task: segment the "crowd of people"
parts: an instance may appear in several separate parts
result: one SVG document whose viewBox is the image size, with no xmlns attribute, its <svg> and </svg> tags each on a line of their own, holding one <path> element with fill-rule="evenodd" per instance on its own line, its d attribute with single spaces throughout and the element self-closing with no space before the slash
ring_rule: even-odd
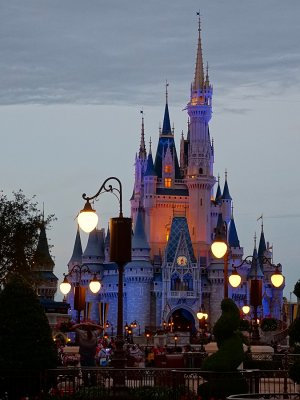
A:
<svg viewBox="0 0 300 400">
<path fill-rule="evenodd" d="M 71 365 L 75 366 L 92 367 L 97 366 L 102 367 L 106 367 L 110 365 L 115 346 L 114 339 L 103 334 L 103 328 L 99 325 L 88 322 L 84 322 L 79 324 L 74 325 L 72 329 L 77 334 L 77 342 L 79 346 L 79 356 L 74 354 L 70 355 L 65 349 L 66 343 L 63 336 L 57 336 L 56 341 L 58 352 L 59 366 L 67 366 Z M 143 346 L 133 343 L 126 342 L 124 347 L 127 360 L 127 367 L 148 367 L 155 366 L 155 359 L 166 354 L 189 352 L 193 351 L 192 346 L 188 345 L 184 347 L 176 346 Z"/>
</svg>

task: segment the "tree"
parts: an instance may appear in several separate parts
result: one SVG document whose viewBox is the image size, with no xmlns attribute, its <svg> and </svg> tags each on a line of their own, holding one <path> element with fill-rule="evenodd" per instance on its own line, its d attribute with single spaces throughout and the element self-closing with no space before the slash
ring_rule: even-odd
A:
<svg viewBox="0 0 300 400">
<path fill-rule="evenodd" d="M 45 313 L 31 285 L 22 277 L 15 272 L 8 281 L 0 295 L 0 366 L 1 376 L 6 378 L 1 380 L 0 389 L 0 398 L 1 392 L 6 392 L 10 393 L 10 398 L 19 398 L 14 396 L 27 394 L 36 392 L 39 380 L 38 377 L 41 372 L 47 369 L 56 367 L 57 363 L 57 353 L 55 344 L 52 338 L 51 330 Z M 18 381 L 18 385 L 11 385 L 11 378 L 15 379 L 16 376 L 24 377 L 28 373 L 32 380 Z M 13 395 L 9 392 L 13 391 Z M 12 375 L 9 374 L 13 371 Z"/>
<path fill-rule="evenodd" d="M 34 198 L 28 199 L 20 189 L 18 192 L 13 192 L 13 198 L 9 199 L 3 192 L 0 192 L 0 284 L 4 283 L 11 273 L 17 272 L 28 278 L 30 275 L 30 267 L 32 259 L 37 243 L 42 216 L 42 214 L 38 209 Z M 54 215 L 49 215 L 44 222 L 47 226 L 54 218 Z"/>
<path fill-rule="evenodd" d="M 300 280 L 298 280 L 294 287 L 294 288 L 293 292 L 298 299 L 300 298 Z"/>
</svg>

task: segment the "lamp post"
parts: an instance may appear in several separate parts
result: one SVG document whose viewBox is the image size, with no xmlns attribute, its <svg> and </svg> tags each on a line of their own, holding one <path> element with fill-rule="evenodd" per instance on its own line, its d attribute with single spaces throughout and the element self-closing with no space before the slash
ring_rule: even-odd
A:
<svg viewBox="0 0 300 400">
<path fill-rule="evenodd" d="M 177 350 L 177 346 L 178 336 L 176 333 L 174 337 L 175 347 L 175 352 Z"/>
<path fill-rule="evenodd" d="M 114 335 L 114 328 L 113 324 L 109 321 L 106 321 L 105 327 L 107 330 L 110 326 L 111 328 L 111 337 L 115 336 Z"/>
<path fill-rule="evenodd" d="M 71 288 L 71 284 L 69 283 L 68 278 L 74 274 L 76 274 L 76 283 L 74 287 L 74 308 L 77 312 L 77 323 L 80 323 L 80 317 L 81 313 L 85 308 L 85 300 L 86 288 L 81 286 L 81 280 L 82 274 L 87 273 L 94 275 L 92 280 L 90 281 L 89 286 L 91 292 L 95 294 L 98 293 L 101 287 L 101 283 L 97 278 L 97 273 L 91 272 L 87 264 L 74 265 L 68 274 L 64 274 L 64 280 L 60 285 L 60 289 L 63 294 L 66 295 L 70 292 Z"/>
<path fill-rule="evenodd" d="M 119 204 L 119 217 L 110 219 L 110 261 L 115 262 L 118 266 L 118 300 L 117 323 L 117 327 L 116 348 L 114 352 L 114 356 L 112 362 L 115 368 L 124 368 L 126 360 L 125 353 L 123 348 L 124 344 L 123 329 L 123 281 L 124 265 L 131 261 L 131 238 L 132 222 L 131 218 L 123 218 L 122 201 L 122 185 L 120 180 L 115 177 L 109 177 L 104 181 L 95 195 L 89 197 L 85 193 L 81 196 L 86 202 L 84 208 L 80 212 L 78 216 L 78 222 L 80 227 L 86 232 L 90 232 L 96 227 L 98 220 L 97 214 L 90 204 L 90 201 L 97 198 L 101 194 L 107 192 L 114 194 L 118 200 Z M 124 387 L 124 380 L 120 380 L 114 385 L 117 386 Z M 117 184 L 117 188 L 108 182 L 113 181 Z"/>
<path fill-rule="evenodd" d="M 197 313 L 197 317 L 199 321 L 199 327 L 201 343 L 200 350 L 201 352 L 205 352 L 204 343 L 204 338 L 206 327 L 206 322 L 208 318 L 208 313 L 206 313 L 203 304 L 200 309 Z"/>
<path fill-rule="evenodd" d="M 140 323 L 138 321 L 134 320 L 130 325 L 132 329 L 134 329 L 138 327 L 138 333 L 139 337 L 141 335 L 140 332 Z"/>
</svg>

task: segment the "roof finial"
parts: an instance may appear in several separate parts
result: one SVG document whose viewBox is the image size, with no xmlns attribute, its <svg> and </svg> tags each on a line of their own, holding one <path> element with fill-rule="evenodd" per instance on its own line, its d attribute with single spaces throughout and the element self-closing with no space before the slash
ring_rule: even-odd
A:
<svg viewBox="0 0 300 400">
<path fill-rule="evenodd" d="M 149 153 L 152 153 L 152 141 L 150 136 L 149 145 Z"/>
<path fill-rule="evenodd" d="M 167 80 L 166 81 L 166 104 L 168 104 L 168 88 L 169 84 Z"/>
<path fill-rule="evenodd" d="M 200 9 L 197 13 L 198 19 L 198 28 L 199 36 L 200 38 L 201 26 L 201 20 Z"/>
<path fill-rule="evenodd" d="M 218 174 L 218 186 L 220 183 L 220 174 Z"/>
<path fill-rule="evenodd" d="M 263 214 L 261 214 L 261 215 L 257 220 L 258 222 L 261 218 L 261 230 L 263 233 Z"/>
<path fill-rule="evenodd" d="M 42 221 L 44 224 L 44 203 L 43 201 L 42 214 Z"/>
<path fill-rule="evenodd" d="M 233 208 L 233 203 L 232 201 L 231 210 L 231 219 L 233 219 L 233 212 L 234 206 Z"/>
<path fill-rule="evenodd" d="M 145 137 L 144 132 L 144 115 L 143 110 L 140 110 L 140 114 L 142 114 L 142 120 L 141 133 L 141 137 L 139 153 L 139 158 L 146 159 L 147 155 L 146 154 Z"/>
<path fill-rule="evenodd" d="M 225 181 L 227 181 L 227 169 L 225 169 Z"/>
<path fill-rule="evenodd" d="M 256 231 L 254 234 L 254 248 L 256 251 L 256 239 L 257 241 Z"/>
</svg>

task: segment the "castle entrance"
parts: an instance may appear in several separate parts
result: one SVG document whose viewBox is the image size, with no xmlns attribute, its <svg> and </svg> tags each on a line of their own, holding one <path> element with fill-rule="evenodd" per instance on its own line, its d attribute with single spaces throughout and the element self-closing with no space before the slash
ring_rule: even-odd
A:
<svg viewBox="0 0 300 400">
<path fill-rule="evenodd" d="M 194 333 L 196 330 L 195 325 L 195 321 L 193 315 L 187 310 L 183 308 L 179 308 L 181 309 L 176 309 L 171 315 L 168 322 L 171 323 L 173 322 L 173 331 L 189 332 Z"/>
</svg>

